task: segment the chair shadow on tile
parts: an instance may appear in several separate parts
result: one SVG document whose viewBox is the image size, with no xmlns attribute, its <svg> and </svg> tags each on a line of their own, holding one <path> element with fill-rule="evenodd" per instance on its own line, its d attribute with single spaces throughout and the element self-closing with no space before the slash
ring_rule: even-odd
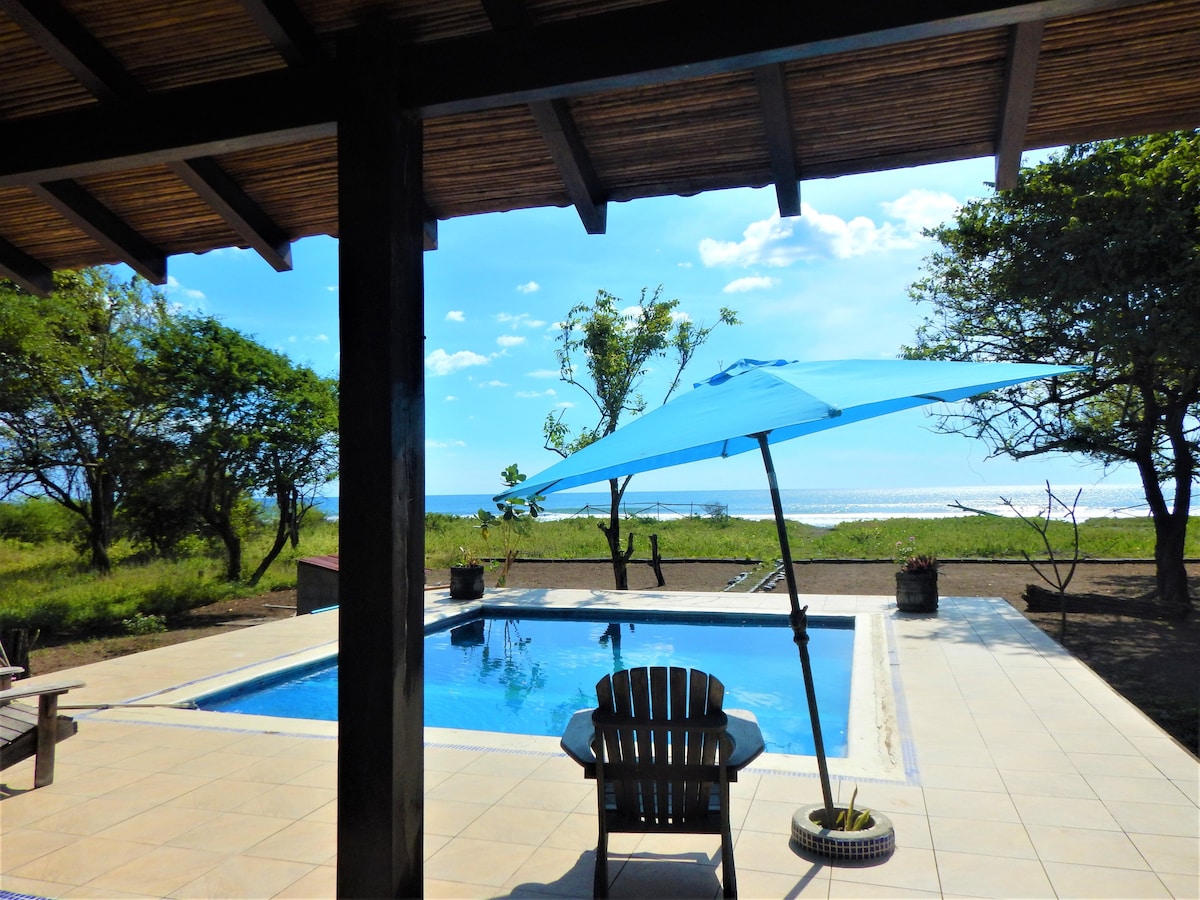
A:
<svg viewBox="0 0 1200 900">
<path fill-rule="evenodd" d="M 719 854 L 712 856 L 702 852 L 665 854 L 644 851 L 630 854 L 609 853 L 610 898 L 670 897 L 675 898 L 714 898 L 720 894 Z M 528 882 L 516 885 L 503 897 L 512 899 L 550 896 L 562 898 L 591 898 L 596 857 L 595 850 L 582 852 L 571 868 L 552 882 Z"/>
</svg>

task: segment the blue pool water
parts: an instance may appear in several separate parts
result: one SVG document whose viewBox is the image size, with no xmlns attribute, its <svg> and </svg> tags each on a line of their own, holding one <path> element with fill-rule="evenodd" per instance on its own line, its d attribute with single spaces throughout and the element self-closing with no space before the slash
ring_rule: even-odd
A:
<svg viewBox="0 0 1200 900">
<path fill-rule="evenodd" d="M 665 621 L 661 618 L 627 617 L 597 620 L 489 615 L 425 636 L 425 722 L 427 726 L 559 736 L 574 710 L 595 705 L 595 684 L 606 672 L 647 665 L 669 665 L 704 669 L 718 676 L 726 686 L 725 707 L 750 709 L 757 715 L 768 751 L 806 755 L 814 753 L 798 652 L 784 617 L 770 617 L 767 624 L 748 620 Z M 200 708 L 238 713 L 331 720 L 337 719 L 337 663 L 333 660 L 199 699 Z M 827 756 L 845 756 L 854 634 L 851 619 L 810 620 L 810 651 Z"/>
</svg>

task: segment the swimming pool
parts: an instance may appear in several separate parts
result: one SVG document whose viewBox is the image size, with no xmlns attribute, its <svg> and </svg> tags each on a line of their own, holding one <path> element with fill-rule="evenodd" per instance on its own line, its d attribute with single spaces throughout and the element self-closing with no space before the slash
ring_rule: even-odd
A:
<svg viewBox="0 0 1200 900">
<path fill-rule="evenodd" d="M 726 707 L 750 709 L 758 717 L 769 752 L 806 755 L 814 753 L 798 656 L 785 616 L 671 616 L 625 612 L 591 616 L 488 612 L 427 634 L 425 641 L 425 722 L 427 726 L 558 737 L 574 710 L 595 705 L 594 683 L 608 671 L 647 665 L 671 665 L 700 668 L 716 674 L 726 684 Z M 196 698 L 199 706 L 206 710 L 298 718 L 337 720 L 337 670 L 336 658 Z M 846 756 L 854 639 L 852 617 L 810 619 L 810 648 L 827 755 Z"/>
</svg>

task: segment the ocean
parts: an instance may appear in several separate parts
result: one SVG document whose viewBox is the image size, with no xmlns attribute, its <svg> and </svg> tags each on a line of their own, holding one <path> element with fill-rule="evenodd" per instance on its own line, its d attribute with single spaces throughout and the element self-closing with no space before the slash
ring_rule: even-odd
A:
<svg viewBox="0 0 1200 900">
<path fill-rule="evenodd" d="M 830 526 L 844 521 L 891 518 L 941 518 L 968 514 L 950 507 L 951 503 L 1003 515 L 1015 515 L 1000 498 L 1010 499 L 1023 514 L 1031 515 L 1044 508 L 1047 495 L 1044 485 L 937 487 L 877 489 L 793 489 L 780 491 L 785 518 L 817 526 Z M 709 515 L 723 507 L 727 515 L 749 519 L 773 518 L 768 490 L 627 491 L 622 507 L 625 515 L 662 519 Z M 1097 517 L 1139 517 L 1147 514 L 1143 491 L 1137 484 L 1083 486 L 1076 510 L 1079 521 Z M 544 502 L 544 519 L 608 514 L 609 498 L 607 491 L 550 493 Z M 496 510 L 489 494 L 449 494 L 426 496 L 426 511 L 471 517 L 480 508 Z M 1052 486 L 1056 495 L 1069 505 L 1081 486 Z M 338 516 L 337 497 L 321 499 L 320 505 L 328 517 Z"/>
</svg>

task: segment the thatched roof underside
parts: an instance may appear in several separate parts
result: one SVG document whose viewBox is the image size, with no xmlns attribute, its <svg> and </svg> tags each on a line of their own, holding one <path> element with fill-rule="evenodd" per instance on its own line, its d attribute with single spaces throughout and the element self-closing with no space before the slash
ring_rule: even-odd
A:
<svg viewBox="0 0 1200 900">
<path fill-rule="evenodd" d="M 158 282 L 171 254 L 252 245 L 276 268 L 288 267 L 288 242 L 311 234 L 337 234 L 337 50 L 369 13 L 372 30 L 394 45 L 400 76 L 393 86 L 423 118 L 425 202 L 433 238 L 436 219 L 529 207 L 575 205 L 588 230 L 603 230 L 605 202 L 730 187 L 776 185 L 783 213 L 798 212 L 797 181 L 979 156 L 997 156 L 1000 182 L 1014 177 L 1021 150 L 1200 125 L 1200 1 L 913 4 L 927 9 L 880 20 L 879 4 L 845 3 L 815 15 L 809 4 L 560 0 L 57 0 L 0 0 L 0 273 L 36 290 L 54 269 L 125 260 Z"/>
</svg>

